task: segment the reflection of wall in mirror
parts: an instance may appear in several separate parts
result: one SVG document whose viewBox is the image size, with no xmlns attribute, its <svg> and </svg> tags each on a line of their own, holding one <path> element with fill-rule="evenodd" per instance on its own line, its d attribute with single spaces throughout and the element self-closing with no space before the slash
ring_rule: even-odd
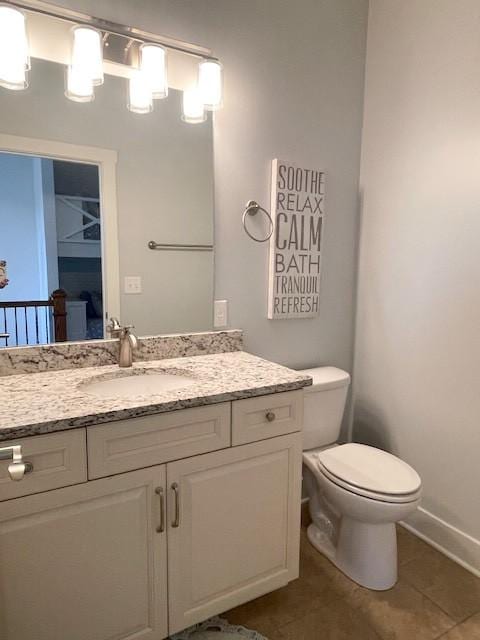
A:
<svg viewBox="0 0 480 640">
<path fill-rule="evenodd" d="M 56 256 L 50 256 L 50 260 L 46 259 L 49 241 L 48 234 L 50 209 L 48 205 L 53 188 L 52 174 L 49 170 L 51 161 L 33 157 L 0 153 L 0 226 L 2 232 L 0 236 L 0 253 L 9 270 L 8 281 L 8 288 L 3 287 L 2 302 L 48 300 L 51 291 L 58 288 L 58 272 L 56 268 Z M 46 308 L 37 309 L 37 321 L 33 309 L 25 310 L 25 321 L 17 322 L 16 309 L 4 309 L 0 332 L 10 332 L 10 346 L 27 344 L 28 340 L 26 324 L 31 328 L 32 321 L 38 327 L 34 337 L 42 344 L 48 341 L 48 324 Z M 56 238 L 52 237 L 54 248 L 56 243 Z M 0 279 L 6 281 L 5 273 Z"/>
<path fill-rule="evenodd" d="M 45 261 L 46 245 L 44 222 L 44 184 L 37 178 L 41 175 L 42 159 L 25 156 L 0 153 L 0 223 L 2 230 L 0 241 L 0 253 L 9 265 L 9 279 L 8 294 L 9 300 L 34 300 L 47 299 L 51 291 L 58 287 L 58 278 L 49 284 Z"/>
</svg>

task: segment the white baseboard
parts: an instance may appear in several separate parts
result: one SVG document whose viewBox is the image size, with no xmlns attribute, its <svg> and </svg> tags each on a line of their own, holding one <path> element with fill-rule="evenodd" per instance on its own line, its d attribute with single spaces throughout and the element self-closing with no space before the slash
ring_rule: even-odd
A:
<svg viewBox="0 0 480 640">
<path fill-rule="evenodd" d="M 420 507 L 408 520 L 400 523 L 404 527 L 478 577 L 480 577 L 480 541 L 465 533 L 438 517 Z"/>
</svg>

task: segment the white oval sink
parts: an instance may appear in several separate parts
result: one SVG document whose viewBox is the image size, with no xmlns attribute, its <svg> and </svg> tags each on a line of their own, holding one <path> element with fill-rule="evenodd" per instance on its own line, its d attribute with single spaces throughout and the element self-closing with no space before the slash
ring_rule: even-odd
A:
<svg viewBox="0 0 480 640">
<path fill-rule="evenodd" d="M 103 397 L 119 397 L 142 396 L 162 393 L 166 391 L 189 386 L 198 382 L 194 379 L 180 374 L 159 373 L 145 373 L 121 375 L 108 379 L 94 380 L 83 384 L 82 389 L 87 392 Z"/>
</svg>

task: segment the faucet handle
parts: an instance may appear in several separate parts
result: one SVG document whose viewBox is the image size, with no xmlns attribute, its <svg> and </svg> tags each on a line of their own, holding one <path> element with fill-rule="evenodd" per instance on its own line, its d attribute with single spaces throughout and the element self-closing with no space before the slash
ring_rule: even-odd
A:
<svg viewBox="0 0 480 640">
<path fill-rule="evenodd" d="M 116 317 L 112 317 L 109 322 L 106 328 L 107 332 L 113 337 L 118 336 L 122 329 L 118 319 Z"/>
<path fill-rule="evenodd" d="M 121 328 L 118 318 L 114 317 L 112 317 L 107 327 L 110 330 L 120 330 Z"/>
</svg>

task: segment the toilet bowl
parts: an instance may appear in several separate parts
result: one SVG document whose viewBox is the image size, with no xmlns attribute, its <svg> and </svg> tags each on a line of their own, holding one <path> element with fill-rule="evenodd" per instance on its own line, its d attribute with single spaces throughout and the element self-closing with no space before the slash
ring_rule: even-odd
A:
<svg viewBox="0 0 480 640">
<path fill-rule="evenodd" d="M 347 373 L 332 367 L 321 367 L 302 371 L 313 377 L 313 385 L 305 391 L 304 452 L 304 487 L 309 500 L 309 508 L 312 522 L 307 531 L 308 539 L 317 550 L 326 556 L 347 576 L 362 586 L 376 590 L 385 590 L 393 587 L 397 580 L 397 547 L 395 523 L 405 518 L 417 508 L 421 495 L 421 480 L 413 468 L 399 458 L 374 447 L 353 443 L 338 445 L 331 437 L 338 438 L 350 379 Z"/>
</svg>

